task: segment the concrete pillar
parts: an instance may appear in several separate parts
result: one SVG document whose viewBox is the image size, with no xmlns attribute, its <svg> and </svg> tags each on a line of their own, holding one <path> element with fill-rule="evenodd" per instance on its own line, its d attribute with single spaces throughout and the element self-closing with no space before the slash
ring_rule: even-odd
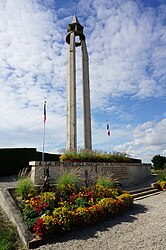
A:
<svg viewBox="0 0 166 250">
<path fill-rule="evenodd" d="M 68 51 L 68 55 L 67 78 L 67 149 L 71 150 L 73 149 L 77 150 L 77 139 L 76 132 L 77 134 L 76 113 L 76 78 L 75 51 L 75 47 L 82 46 L 82 59 L 83 91 L 83 106 L 84 112 L 83 110 L 84 116 L 84 148 L 90 150 L 92 149 L 91 134 L 91 124 L 90 103 L 90 99 L 89 76 L 89 67 L 88 56 L 85 39 L 85 35 L 83 33 L 83 26 L 79 22 L 75 14 L 72 21 L 68 26 L 67 34 L 66 37 L 66 41 L 69 47 Z M 79 37 L 79 41 L 75 41 L 75 37 Z"/>
<path fill-rule="evenodd" d="M 83 86 L 83 107 L 84 125 L 84 148 L 90 150 L 92 150 L 91 130 L 91 119 L 90 100 L 90 95 L 89 76 L 89 61 L 87 49 L 85 40 L 82 40 L 81 44 L 82 52 L 82 68 Z"/>
<path fill-rule="evenodd" d="M 75 50 L 75 36 L 74 32 L 72 32 L 68 35 L 70 35 L 70 43 L 68 46 L 68 55 L 67 74 L 67 149 L 76 149 L 77 147 L 77 135 L 76 116 L 76 69 Z"/>
</svg>

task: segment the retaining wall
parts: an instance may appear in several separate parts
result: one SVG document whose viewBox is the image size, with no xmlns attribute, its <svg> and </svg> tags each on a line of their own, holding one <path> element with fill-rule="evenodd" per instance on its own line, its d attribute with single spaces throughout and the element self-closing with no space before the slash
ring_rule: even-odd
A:
<svg viewBox="0 0 166 250">
<path fill-rule="evenodd" d="M 50 178 L 51 184 L 56 183 L 56 180 L 62 170 L 63 171 L 64 169 L 69 170 L 74 170 L 78 171 L 79 174 L 82 179 L 84 179 L 86 175 L 91 181 L 95 180 L 96 175 L 101 173 L 109 176 L 119 181 L 124 186 L 130 185 L 133 184 L 140 182 L 151 175 L 151 164 L 137 163 L 115 163 L 81 162 L 73 162 L 63 163 L 63 164 L 59 162 L 45 162 L 43 163 L 38 161 L 34 161 L 32 162 L 28 162 L 31 167 L 31 177 L 32 181 L 38 185 L 44 184 L 43 183 L 44 179 L 42 177 L 44 173 L 44 169 L 47 168 L 49 169 Z"/>
</svg>

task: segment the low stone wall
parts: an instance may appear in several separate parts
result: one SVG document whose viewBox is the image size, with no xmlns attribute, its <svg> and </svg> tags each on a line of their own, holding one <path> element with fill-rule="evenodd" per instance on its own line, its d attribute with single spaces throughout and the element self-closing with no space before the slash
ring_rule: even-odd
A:
<svg viewBox="0 0 166 250">
<path fill-rule="evenodd" d="M 49 180 L 53 183 L 51 184 L 56 183 L 56 180 L 62 170 L 74 170 L 78 172 L 80 176 L 80 178 L 85 179 L 85 175 L 89 179 L 93 181 L 98 174 L 102 174 L 107 175 L 119 181 L 124 186 L 134 184 L 150 176 L 151 174 L 151 164 L 133 163 L 115 163 L 81 162 L 71 162 L 63 163 L 63 164 L 59 162 L 45 162 L 42 164 L 43 163 L 38 161 L 34 161 L 32 162 L 28 162 L 31 167 L 31 178 L 33 182 L 39 185 L 43 184 L 44 179 L 42 177 L 44 174 L 44 169 L 48 167 L 51 180 Z"/>
</svg>

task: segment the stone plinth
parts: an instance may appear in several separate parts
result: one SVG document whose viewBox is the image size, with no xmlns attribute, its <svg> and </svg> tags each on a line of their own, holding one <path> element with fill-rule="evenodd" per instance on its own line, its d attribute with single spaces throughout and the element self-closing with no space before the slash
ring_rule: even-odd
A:
<svg viewBox="0 0 166 250">
<path fill-rule="evenodd" d="M 43 177 L 44 173 L 44 169 L 48 168 L 51 179 L 50 178 L 50 183 L 55 183 L 58 176 L 60 172 L 60 163 L 58 162 L 45 162 L 43 163 L 39 161 L 33 161 L 29 162 L 29 164 L 31 167 L 31 179 L 34 183 L 38 185 L 42 185 L 44 181 Z"/>
</svg>

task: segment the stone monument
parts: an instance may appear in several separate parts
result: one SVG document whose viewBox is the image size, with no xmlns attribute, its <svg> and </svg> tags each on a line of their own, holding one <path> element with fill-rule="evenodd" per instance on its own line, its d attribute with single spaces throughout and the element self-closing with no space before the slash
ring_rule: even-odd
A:
<svg viewBox="0 0 166 250">
<path fill-rule="evenodd" d="M 68 43 L 68 53 L 67 76 L 67 149 L 73 150 L 77 150 L 77 130 L 76 107 L 76 47 L 81 46 L 82 54 L 82 73 L 83 95 L 83 102 L 84 136 L 84 149 L 92 150 L 91 127 L 91 120 L 90 101 L 90 97 L 89 74 L 89 62 L 87 49 L 86 45 L 85 36 L 83 33 L 83 26 L 79 22 L 75 14 L 72 21 L 68 26 L 66 38 L 66 42 Z"/>
</svg>

